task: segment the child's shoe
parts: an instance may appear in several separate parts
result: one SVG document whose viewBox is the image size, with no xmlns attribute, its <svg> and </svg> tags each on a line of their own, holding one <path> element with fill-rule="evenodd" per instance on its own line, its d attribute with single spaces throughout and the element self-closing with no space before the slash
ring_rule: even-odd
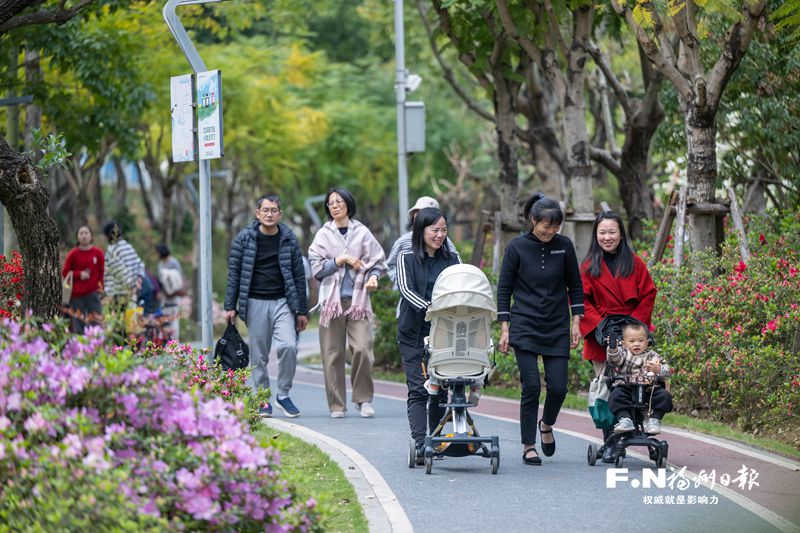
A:
<svg viewBox="0 0 800 533">
<path fill-rule="evenodd" d="M 656 435 L 661 433 L 661 419 L 650 418 L 645 422 L 644 427 L 645 433 L 649 435 Z"/>
<path fill-rule="evenodd" d="M 481 392 L 480 389 L 471 389 L 469 394 L 468 397 L 468 403 L 473 404 L 473 406 L 477 406 L 479 402 L 481 396 Z"/>
<path fill-rule="evenodd" d="M 622 417 L 624 418 L 620 418 L 619 422 L 614 426 L 613 431 L 615 433 L 624 433 L 634 431 L 635 427 L 632 420 L 626 417 Z"/>
<path fill-rule="evenodd" d="M 433 383 L 432 384 L 430 380 L 426 380 L 424 384 L 424 387 L 430 395 L 438 395 L 440 389 L 438 384 Z"/>
</svg>

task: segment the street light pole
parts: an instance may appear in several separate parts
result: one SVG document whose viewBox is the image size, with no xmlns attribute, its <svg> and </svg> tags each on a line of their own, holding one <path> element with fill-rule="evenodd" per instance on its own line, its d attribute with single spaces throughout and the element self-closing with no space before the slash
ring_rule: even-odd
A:
<svg viewBox="0 0 800 533">
<path fill-rule="evenodd" d="M 396 61 L 396 86 L 397 141 L 398 179 L 399 209 L 399 228 L 400 234 L 406 222 L 408 207 L 408 180 L 406 160 L 405 104 L 406 96 L 406 78 L 404 42 L 404 25 L 403 0 L 394 0 L 395 51 Z"/>
<path fill-rule="evenodd" d="M 201 308 L 200 317 L 202 336 L 202 346 L 208 349 L 212 347 L 213 328 L 212 315 L 212 257 L 211 243 L 212 239 L 211 216 L 211 205 L 210 160 L 199 159 L 198 163 L 199 181 L 200 255 L 200 302 Z M 177 5 L 183 5 L 216 2 L 221 0 L 168 0 L 163 9 L 163 15 L 167 25 L 184 54 L 195 74 L 207 71 L 206 67 L 185 29 L 177 17 L 176 11 Z"/>
</svg>

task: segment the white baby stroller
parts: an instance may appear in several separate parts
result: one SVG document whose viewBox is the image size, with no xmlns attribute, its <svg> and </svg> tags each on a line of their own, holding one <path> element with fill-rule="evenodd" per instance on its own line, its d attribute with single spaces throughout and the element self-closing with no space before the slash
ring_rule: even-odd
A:
<svg viewBox="0 0 800 533">
<path fill-rule="evenodd" d="M 475 405 L 467 401 L 466 392 L 474 383 L 482 385 L 491 368 L 489 356 L 493 353 L 494 347 L 491 337 L 491 323 L 496 319 L 496 309 L 491 284 L 481 270 L 467 263 L 448 267 L 438 276 L 433 289 L 431 303 L 424 318 L 431 323 L 430 335 L 426 339 L 427 369 L 430 376 L 439 380 L 441 386 L 449 390 L 448 403 L 441 406 L 445 409 L 444 415 L 432 434 L 425 437 L 424 462 L 427 474 L 431 473 L 434 455 L 457 456 L 479 455 L 490 458 L 493 475 L 497 472 L 499 465 L 499 436 L 480 437 L 468 410 Z M 409 466 L 414 462 L 415 451 L 412 443 L 409 452 Z M 452 422 L 452 432 L 444 434 L 444 427 Z"/>
</svg>

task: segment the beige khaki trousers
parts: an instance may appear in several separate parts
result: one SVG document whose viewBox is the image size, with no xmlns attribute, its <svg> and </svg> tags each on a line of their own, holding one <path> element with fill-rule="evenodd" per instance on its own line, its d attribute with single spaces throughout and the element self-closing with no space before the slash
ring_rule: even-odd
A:
<svg viewBox="0 0 800 533">
<path fill-rule="evenodd" d="M 320 344 L 327 399 L 330 411 L 346 411 L 345 361 L 349 359 L 351 366 L 350 376 L 352 390 L 351 394 L 353 403 L 372 402 L 374 394 L 374 385 L 372 375 L 372 369 L 374 361 L 372 329 L 369 320 L 351 320 L 343 314 L 330 322 L 328 327 L 319 327 Z M 343 310 L 349 309 L 349 304 L 343 304 Z"/>
</svg>

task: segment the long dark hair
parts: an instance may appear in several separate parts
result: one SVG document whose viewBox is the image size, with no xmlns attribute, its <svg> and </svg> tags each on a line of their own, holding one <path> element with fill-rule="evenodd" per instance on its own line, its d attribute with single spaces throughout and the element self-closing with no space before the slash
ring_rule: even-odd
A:
<svg viewBox="0 0 800 533">
<path fill-rule="evenodd" d="M 615 265 L 615 272 L 611 272 L 613 276 L 623 278 L 629 277 L 633 273 L 634 265 L 634 252 L 627 238 L 624 224 L 620 215 L 612 211 L 603 211 L 596 216 L 592 230 L 592 238 L 589 250 L 584 260 L 591 262 L 583 269 L 593 277 L 599 277 L 602 272 L 602 267 L 604 259 L 603 251 L 598 242 L 597 238 L 598 224 L 605 220 L 612 220 L 617 222 L 620 232 L 620 241 L 617 249 Z"/>
<path fill-rule="evenodd" d="M 113 244 L 117 242 L 121 239 L 123 233 L 120 224 L 113 220 L 106 223 L 103 229 L 103 232 L 108 239 L 109 243 Z"/>
<path fill-rule="evenodd" d="M 326 214 L 331 221 L 333 219 L 328 206 L 329 199 L 332 194 L 337 193 L 342 199 L 344 201 L 347 208 L 347 214 L 349 218 L 354 218 L 356 211 L 356 205 L 355 200 L 351 192 L 345 188 L 341 187 L 335 187 L 330 189 L 325 198 L 324 209 Z"/>
<path fill-rule="evenodd" d="M 412 249 L 416 259 L 421 262 L 427 254 L 425 247 L 424 236 L 425 228 L 434 224 L 439 220 L 443 218 L 447 222 L 446 218 L 440 210 L 435 208 L 425 208 L 418 211 L 412 224 Z M 444 258 L 450 258 L 449 241 L 445 236 L 441 249 Z"/>
<path fill-rule="evenodd" d="M 559 204 L 554 200 L 545 196 L 540 192 L 531 196 L 527 201 L 524 207 L 524 217 L 527 223 L 531 223 L 532 218 L 534 223 L 545 222 L 550 225 L 561 225 L 564 219 L 564 214 Z"/>
</svg>

